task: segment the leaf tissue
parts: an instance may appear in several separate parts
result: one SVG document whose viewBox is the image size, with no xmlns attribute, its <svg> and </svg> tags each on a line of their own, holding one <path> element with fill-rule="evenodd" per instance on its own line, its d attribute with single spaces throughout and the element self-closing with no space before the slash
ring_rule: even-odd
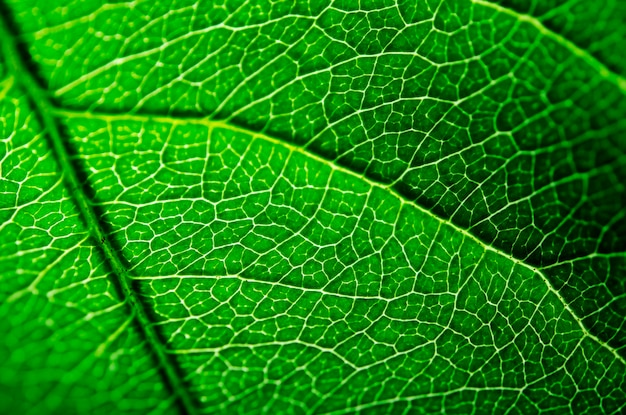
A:
<svg viewBox="0 0 626 415">
<path fill-rule="evenodd" d="M 0 413 L 15 414 L 622 414 L 626 407 L 626 2 L 613 0 L 1 0 L 0 5 Z"/>
</svg>

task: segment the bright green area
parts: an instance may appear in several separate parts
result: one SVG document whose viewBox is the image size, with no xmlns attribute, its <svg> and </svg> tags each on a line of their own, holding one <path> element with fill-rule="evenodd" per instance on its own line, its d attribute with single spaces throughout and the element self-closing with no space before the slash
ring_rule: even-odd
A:
<svg viewBox="0 0 626 415">
<path fill-rule="evenodd" d="M 221 413 L 622 413 L 626 408 L 626 83 L 624 7 L 619 1 L 488 1 L 476 0 L 252 2 L 5 0 L 12 30 L 2 34 L 4 66 L 0 66 L 0 195 L 0 410 L 37 413 L 144 412 Z"/>
<path fill-rule="evenodd" d="M 527 0 L 498 4 L 478 0 L 377 2 L 361 5 L 357 1 L 271 2 L 137 2 L 132 8 L 128 3 L 74 2 L 35 2 L 21 0 L 13 5 L 29 51 L 58 103 L 63 107 L 111 112 L 136 112 L 184 117 L 207 116 L 303 146 L 311 152 L 382 183 L 391 183 L 401 195 L 440 216 L 447 218 L 498 249 L 544 270 L 589 327 L 618 350 L 626 347 L 625 296 L 626 172 L 626 110 L 623 47 L 626 13 L 622 2 L 569 1 L 537 2 Z"/>
</svg>

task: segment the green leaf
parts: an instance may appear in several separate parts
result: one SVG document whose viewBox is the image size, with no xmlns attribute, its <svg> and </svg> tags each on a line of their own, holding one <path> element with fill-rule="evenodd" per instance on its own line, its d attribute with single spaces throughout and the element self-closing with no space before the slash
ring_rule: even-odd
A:
<svg viewBox="0 0 626 415">
<path fill-rule="evenodd" d="M 313 414 L 376 413 L 622 413 L 626 408 L 626 31 L 626 7 L 619 1 L 452 0 L 386 1 L 150 1 L 4 0 L 0 9 L 0 320 L 0 411 L 12 413 L 280 413 Z"/>
</svg>

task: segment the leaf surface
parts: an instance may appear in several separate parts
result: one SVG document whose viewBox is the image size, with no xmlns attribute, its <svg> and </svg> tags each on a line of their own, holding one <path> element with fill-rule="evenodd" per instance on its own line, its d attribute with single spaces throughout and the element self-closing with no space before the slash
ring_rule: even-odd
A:
<svg viewBox="0 0 626 415">
<path fill-rule="evenodd" d="M 617 3 L 490 1 L 355 2 L 132 2 L 8 1 L 8 26 L 1 32 L 4 61 L 0 81 L 3 144 L 2 165 L 2 306 L 1 406 L 21 412 L 286 413 L 620 413 L 626 405 L 625 355 L 626 113 L 624 56 L 611 52 L 622 43 L 624 8 Z"/>
</svg>

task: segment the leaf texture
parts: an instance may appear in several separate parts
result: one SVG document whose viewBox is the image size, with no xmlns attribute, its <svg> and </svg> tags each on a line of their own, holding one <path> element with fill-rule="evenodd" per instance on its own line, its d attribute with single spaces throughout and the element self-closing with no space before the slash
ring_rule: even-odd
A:
<svg viewBox="0 0 626 415">
<path fill-rule="evenodd" d="M 2 159 L 0 333 L 0 409 L 23 413 L 406 413 L 620 413 L 626 406 L 626 138 L 624 6 L 617 2 L 563 1 L 274 2 L 128 1 L 7 1 L 0 85 Z"/>
</svg>

